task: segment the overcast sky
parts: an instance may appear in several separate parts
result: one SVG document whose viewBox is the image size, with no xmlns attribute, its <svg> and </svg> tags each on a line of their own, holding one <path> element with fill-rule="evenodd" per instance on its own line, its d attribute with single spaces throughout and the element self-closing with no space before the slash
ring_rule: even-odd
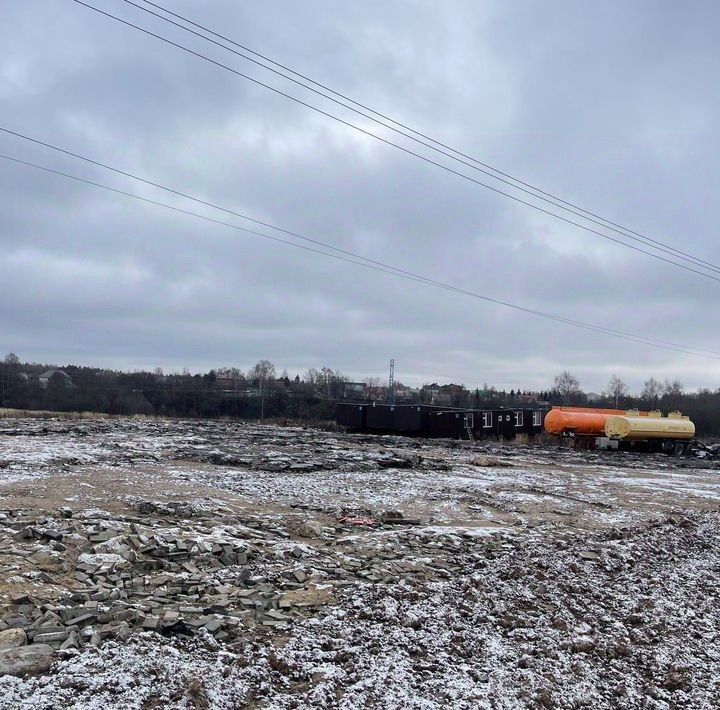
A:
<svg viewBox="0 0 720 710">
<path fill-rule="evenodd" d="M 0 124 L 239 212 L 386 263 L 504 301 L 644 336 L 720 351 L 720 283 L 660 262 L 554 219 L 402 153 L 212 65 L 67 0 L 5 0 L 0 9 Z M 26 360 L 116 367 L 204 370 L 224 365 L 247 369 L 261 357 L 292 373 L 326 365 L 357 378 L 386 376 L 390 357 L 396 360 L 396 378 L 409 385 L 437 381 L 527 389 L 548 387 L 560 369 L 575 372 L 585 390 L 601 391 L 614 371 L 638 390 L 647 377 L 679 378 L 690 388 L 719 386 L 720 362 L 606 337 L 286 246 L 0 160 L 0 347 Z M 719 6 L 712 2 L 579 3 L 574 1 L 394 2 L 167 0 L 172 9 L 479 159 L 616 222 L 720 265 Z M 89 1 L 406 146 L 412 144 L 269 73 L 116 0 Z M 244 226 L 250 224 L 0 133 L 0 152 Z M 456 163 L 454 168 L 490 183 L 486 177 Z"/>
</svg>

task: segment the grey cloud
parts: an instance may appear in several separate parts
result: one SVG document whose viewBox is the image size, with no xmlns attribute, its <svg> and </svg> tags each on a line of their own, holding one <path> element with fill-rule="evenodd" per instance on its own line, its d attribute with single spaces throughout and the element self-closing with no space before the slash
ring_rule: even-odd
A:
<svg viewBox="0 0 720 710">
<path fill-rule="evenodd" d="M 7 8 L 0 32 L 0 112 L 7 125 L 272 223 L 492 297 L 643 335 L 718 350 L 720 318 L 709 304 L 720 284 L 688 274 L 582 232 L 409 158 L 217 69 L 94 15 L 73 3 L 49 1 Z M 573 369 L 587 389 L 600 390 L 612 372 L 619 372 L 637 389 L 647 376 L 680 377 L 692 386 L 717 386 L 716 363 L 579 331 L 478 301 L 282 246 L 4 163 L 0 164 L 0 242 L 5 273 L 0 285 L 3 308 L 1 345 L 30 359 L 130 367 L 247 367 L 263 356 L 294 372 L 327 363 L 354 376 L 384 375 L 388 358 L 395 356 L 401 381 L 452 380 L 523 388 L 547 386 L 558 369 Z M 575 202 L 699 256 L 720 262 L 716 238 L 720 145 L 714 130 L 718 113 L 716 9 L 700 2 L 693 13 L 672 3 L 590 6 L 573 3 L 379 3 L 206 3 L 186 1 L 173 7 L 427 132 Z M 179 199 L 1 135 L 0 151 L 180 206 Z M 217 49 L 206 52 L 265 80 L 265 75 Z M 98 0 L 98 5 L 128 17 L 143 17 L 115 0 Z M 198 48 L 203 44 L 145 18 L 141 21 Z"/>
</svg>

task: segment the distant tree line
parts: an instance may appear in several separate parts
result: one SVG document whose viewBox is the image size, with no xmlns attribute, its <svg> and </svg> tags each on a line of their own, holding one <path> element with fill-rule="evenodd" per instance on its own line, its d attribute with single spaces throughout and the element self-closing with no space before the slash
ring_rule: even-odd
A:
<svg viewBox="0 0 720 710">
<path fill-rule="evenodd" d="M 9 408 L 57 411 L 89 411 L 113 414 L 133 415 L 137 414 L 185 417 L 208 417 L 327 419 L 334 418 L 334 401 L 340 385 L 346 378 L 329 368 L 311 369 L 302 377 L 298 375 L 291 379 L 285 371 L 278 377 L 273 363 L 262 359 L 246 373 L 231 367 L 192 375 L 188 372 L 166 374 L 158 367 L 152 372 L 142 371 L 129 373 L 106 369 L 68 365 L 57 367 L 34 363 L 23 363 L 11 352 L 0 364 L 0 406 Z"/>
<path fill-rule="evenodd" d="M 59 367 L 23 362 L 11 352 L 0 363 L 0 406 L 27 410 L 82 411 L 129 415 L 138 414 L 183 417 L 212 417 L 314 419 L 333 419 L 337 400 L 368 401 L 387 401 L 391 398 L 399 404 L 430 404 L 475 409 L 538 405 L 562 405 L 625 409 L 659 409 L 665 412 L 678 410 L 692 417 L 700 436 L 720 436 L 720 390 L 701 389 L 696 392 L 687 392 L 679 380 L 661 382 L 650 377 L 639 394 L 632 394 L 619 376 L 612 375 L 603 393 L 584 392 L 577 377 L 566 371 L 557 375 L 549 389 L 537 392 L 516 388 L 499 390 L 489 385 L 470 390 L 459 384 L 427 384 L 415 389 L 396 382 L 393 393 L 379 378 L 369 378 L 362 382 L 350 382 L 340 371 L 327 367 L 311 368 L 292 377 L 284 370 L 279 376 L 272 362 L 262 359 L 246 372 L 232 366 L 192 375 L 186 370 L 181 373 L 165 373 L 160 369 L 128 373 L 107 369 L 66 365 Z"/>
</svg>

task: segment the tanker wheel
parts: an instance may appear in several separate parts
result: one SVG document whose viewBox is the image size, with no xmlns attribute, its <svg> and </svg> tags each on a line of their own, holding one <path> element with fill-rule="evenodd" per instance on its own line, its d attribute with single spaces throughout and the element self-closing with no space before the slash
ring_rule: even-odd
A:
<svg viewBox="0 0 720 710">
<path fill-rule="evenodd" d="M 674 447 L 674 452 L 675 456 L 683 456 L 685 452 L 685 445 L 681 443 L 676 443 Z"/>
</svg>

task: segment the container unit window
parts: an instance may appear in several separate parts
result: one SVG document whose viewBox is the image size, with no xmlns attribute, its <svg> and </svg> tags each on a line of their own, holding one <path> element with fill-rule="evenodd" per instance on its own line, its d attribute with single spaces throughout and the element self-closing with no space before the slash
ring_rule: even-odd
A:
<svg viewBox="0 0 720 710">
<path fill-rule="evenodd" d="M 533 426 L 537 427 L 541 426 L 542 422 L 542 413 L 539 411 L 534 411 L 533 414 Z"/>
<path fill-rule="evenodd" d="M 492 412 L 484 412 L 482 415 L 482 424 L 483 428 L 491 428 L 492 426 Z"/>
<path fill-rule="evenodd" d="M 519 427 L 523 426 L 523 414 L 525 414 L 521 411 L 518 411 L 514 413 L 515 423 L 515 427 Z"/>
</svg>

